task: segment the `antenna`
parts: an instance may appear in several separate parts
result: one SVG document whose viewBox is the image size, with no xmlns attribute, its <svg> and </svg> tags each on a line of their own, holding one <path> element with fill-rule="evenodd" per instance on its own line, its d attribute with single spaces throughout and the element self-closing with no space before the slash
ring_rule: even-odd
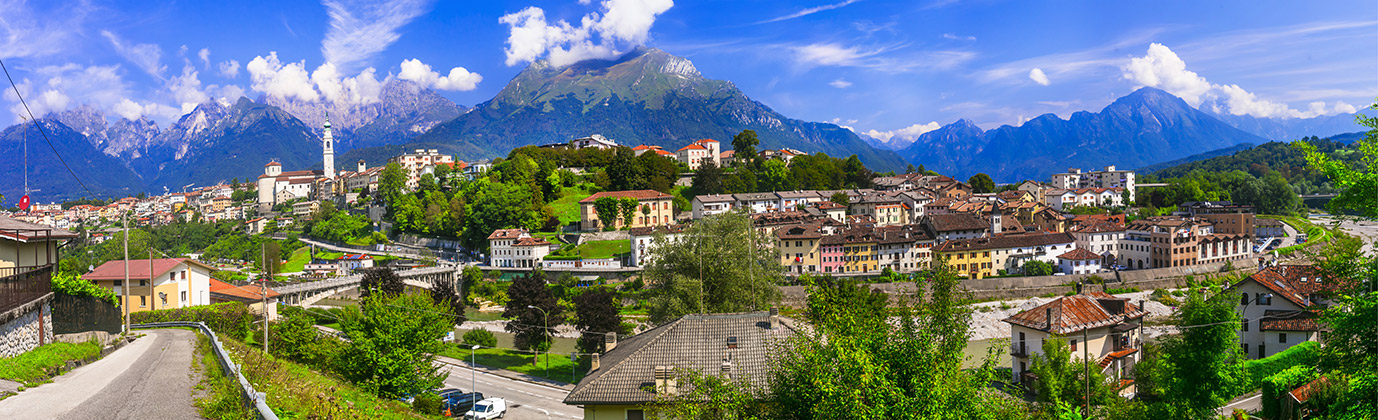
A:
<svg viewBox="0 0 1378 420">
<path fill-rule="evenodd" d="M 27 126 L 25 126 L 23 130 L 23 177 L 24 193 L 26 196 L 30 192 L 28 184 L 28 179 L 27 175 L 28 171 L 27 150 Z M 24 123 L 22 124 L 27 124 L 30 120 L 25 116 L 20 116 Z"/>
</svg>

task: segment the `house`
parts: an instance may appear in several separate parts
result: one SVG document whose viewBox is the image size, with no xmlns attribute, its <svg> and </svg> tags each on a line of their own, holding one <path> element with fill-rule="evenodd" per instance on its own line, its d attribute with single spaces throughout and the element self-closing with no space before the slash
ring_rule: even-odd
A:
<svg viewBox="0 0 1378 420">
<path fill-rule="evenodd" d="M 488 238 L 490 246 L 490 265 L 494 267 L 517 268 L 535 268 L 541 266 L 541 262 L 549 253 L 551 244 L 543 238 L 531 236 L 525 229 L 499 229 L 491 233 Z"/>
<path fill-rule="evenodd" d="M 1058 264 L 1057 256 L 1075 249 L 1075 240 L 1069 233 L 1035 232 L 1013 232 L 984 237 L 951 240 L 941 243 L 933 250 L 935 257 L 944 259 L 959 275 L 966 275 L 970 278 L 983 278 L 998 274 L 1002 270 L 1008 273 L 1021 272 L 1024 264 L 1034 260 L 1042 261 L 1052 265 Z"/>
<path fill-rule="evenodd" d="M 1314 265 L 1278 265 L 1266 268 L 1232 285 L 1222 293 L 1232 293 L 1239 296 L 1236 311 L 1241 315 L 1241 327 L 1238 333 L 1242 351 L 1250 358 L 1264 358 L 1285 350 L 1300 342 L 1318 340 L 1318 334 L 1324 330 L 1318 319 L 1318 311 L 1330 303 L 1329 294 L 1335 291 L 1337 285 L 1323 275 Z"/>
<path fill-rule="evenodd" d="M 1254 236 L 1257 238 L 1279 238 L 1285 235 L 1282 221 L 1275 219 L 1256 218 L 1254 222 Z"/>
<path fill-rule="evenodd" d="M 319 201 L 302 201 L 293 204 L 293 216 L 298 217 L 307 218 L 319 208 Z"/>
<path fill-rule="evenodd" d="M 823 236 L 820 240 L 820 266 L 823 273 L 843 273 L 845 264 L 845 255 L 844 251 L 845 239 L 841 234 L 836 233 Z"/>
<path fill-rule="evenodd" d="M 672 224 L 663 226 L 631 228 L 630 233 L 631 248 L 630 265 L 634 267 L 642 267 L 649 263 L 648 257 L 652 255 L 655 248 L 663 244 L 675 241 L 682 237 L 684 230 L 689 226 L 682 224 Z"/>
<path fill-rule="evenodd" d="M 51 277 L 59 258 L 59 248 L 67 241 L 78 237 L 73 232 L 22 221 L 7 217 L 0 217 L 0 284 L 5 285 L 0 294 L 0 358 L 13 357 L 53 341 L 52 323 L 51 292 Z"/>
<path fill-rule="evenodd" d="M 761 193 L 745 193 L 733 195 L 737 202 L 737 206 L 744 208 L 750 213 L 754 214 L 775 211 L 793 210 L 782 208 L 779 197 L 776 193 L 770 192 L 763 192 Z"/>
<path fill-rule="evenodd" d="M 934 234 L 936 240 L 941 243 L 952 240 L 976 238 L 986 236 L 991 233 L 991 225 L 981 218 L 972 214 L 953 213 L 949 214 L 930 214 L 921 219 L 921 223 Z"/>
<path fill-rule="evenodd" d="M 268 221 L 266 217 L 260 217 L 244 222 L 246 234 L 260 234 L 265 231 Z"/>
<path fill-rule="evenodd" d="M 1124 225 L 1107 222 L 1098 222 L 1079 226 L 1068 231 L 1075 237 L 1077 248 L 1101 255 L 1102 260 L 1100 265 L 1107 266 L 1117 264 L 1119 253 L 1126 230 Z"/>
<path fill-rule="evenodd" d="M 1101 255 L 1082 248 L 1078 248 L 1062 254 L 1057 257 L 1058 261 L 1059 272 L 1066 274 L 1091 274 L 1101 272 Z"/>
<path fill-rule="evenodd" d="M 590 371 L 565 397 L 564 403 L 573 406 L 581 406 L 585 420 L 617 419 L 649 419 L 643 407 L 657 400 L 657 396 L 676 395 L 680 390 L 679 378 L 685 370 L 743 381 L 756 392 L 768 390 L 771 366 L 778 356 L 787 352 L 784 348 L 789 339 L 800 333 L 791 320 L 780 317 L 774 309 L 769 312 L 760 312 L 688 315 L 618 342 L 616 335 L 610 333 L 606 336 L 604 353 L 593 356 Z"/>
<path fill-rule="evenodd" d="M 821 266 L 820 258 L 821 254 L 822 224 L 801 224 L 775 229 L 775 248 L 779 255 L 781 265 L 787 274 L 800 274 L 818 272 Z"/>
<path fill-rule="evenodd" d="M 343 274 L 348 274 L 361 269 L 369 269 L 375 267 L 375 261 L 370 255 L 364 254 L 347 254 L 341 256 L 338 261 L 339 270 Z"/>
<path fill-rule="evenodd" d="M 1255 214 L 1252 206 L 1246 205 L 1237 205 L 1227 201 L 1219 201 L 1211 202 L 1187 202 L 1179 205 L 1179 211 L 1173 214 L 1196 218 L 1208 221 L 1214 226 L 1213 230 L 1217 233 L 1238 234 L 1250 236 L 1254 235 Z"/>
<path fill-rule="evenodd" d="M 122 302 L 132 312 L 210 305 L 210 273 L 216 268 L 189 258 L 164 258 L 151 260 L 129 260 L 128 275 L 130 282 L 128 292 L 128 302 Z M 124 259 L 104 263 L 81 277 L 114 292 L 117 297 L 121 296 L 126 271 Z"/>
<path fill-rule="evenodd" d="M 586 148 L 611 149 L 618 147 L 616 142 L 606 138 L 600 134 L 592 134 L 590 136 L 571 140 L 569 145 L 576 150 Z"/>
<path fill-rule="evenodd" d="M 263 314 L 266 305 L 268 320 L 277 320 L 276 304 L 279 293 L 256 282 L 245 286 L 237 286 L 212 278 L 209 281 L 210 303 L 239 302 L 246 304 L 253 313 Z"/>
<path fill-rule="evenodd" d="M 1138 305 L 1102 292 L 1091 292 L 1057 298 L 1050 302 L 1014 315 L 1003 320 L 1011 325 L 1012 380 L 1032 388 L 1030 381 L 1036 380 L 1029 371 L 1030 356 L 1042 354 L 1043 341 L 1055 336 L 1066 340 L 1074 360 L 1083 358 L 1093 361 L 1122 396 L 1132 397 L 1135 392 L 1133 381 L 1133 366 L 1142 359 L 1142 319 L 1147 313 Z"/>
<path fill-rule="evenodd" d="M 877 251 L 878 243 L 874 228 L 866 224 L 856 223 L 850 225 L 840 233 L 843 239 L 843 272 L 850 273 L 865 273 L 881 270 Z"/>
<path fill-rule="evenodd" d="M 715 194 L 713 195 L 703 195 L 695 197 L 692 203 L 692 213 L 693 219 L 697 220 L 707 216 L 724 213 L 732 209 L 736 204 L 736 198 L 730 194 Z"/>
<path fill-rule="evenodd" d="M 830 201 L 822 201 L 815 204 L 814 207 L 824 215 L 827 217 L 840 222 L 845 222 L 846 212 L 846 206 L 841 205 Z"/>
<path fill-rule="evenodd" d="M 1077 168 L 1070 168 L 1068 172 L 1051 175 L 1051 187 L 1063 189 L 1096 188 L 1121 188 L 1129 192 L 1129 200 L 1135 200 L 1136 185 L 1135 180 L 1135 173 L 1131 171 L 1117 170 L 1115 166 L 1107 166 L 1102 170 L 1083 171 Z"/>
<path fill-rule="evenodd" d="M 599 230 L 607 226 L 604 222 L 600 220 L 594 205 L 598 199 L 606 197 L 617 199 L 634 199 L 637 203 L 630 225 L 626 224 L 620 215 L 611 225 L 614 228 L 627 228 L 670 225 L 673 218 L 672 196 L 655 190 L 633 190 L 631 191 L 607 191 L 596 193 L 580 201 L 581 211 L 581 230 L 588 231 Z"/>
</svg>

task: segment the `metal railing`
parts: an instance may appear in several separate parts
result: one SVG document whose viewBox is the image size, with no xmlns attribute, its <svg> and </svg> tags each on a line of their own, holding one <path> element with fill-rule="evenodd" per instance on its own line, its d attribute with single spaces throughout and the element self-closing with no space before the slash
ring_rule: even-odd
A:
<svg viewBox="0 0 1378 420">
<path fill-rule="evenodd" d="M 179 327 L 190 327 L 197 328 L 208 337 L 214 352 L 222 367 L 226 373 L 233 372 L 240 386 L 245 398 L 252 403 L 260 419 L 265 420 L 278 420 L 277 414 L 266 403 L 267 393 L 257 392 L 243 374 L 239 366 L 232 361 L 215 333 L 202 322 L 159 322 L 157 323 L 133 324 L 130 328 L 156 328 Z"/>
<path fill-rule="evenodd" d="M 1010 355 L 1017 357 L 1024 357 L 1028 356 L 1028 349 L 1027 342 L 1012 342 L 1010 349 Z"/>
<path fill-rule="evenodd" d="M 0 270 L 0 297 L 0 313 L 22 306 L 51 293 L 51 284 L 52 264 L 34 267 L 7 267 Z"/>
</svg>

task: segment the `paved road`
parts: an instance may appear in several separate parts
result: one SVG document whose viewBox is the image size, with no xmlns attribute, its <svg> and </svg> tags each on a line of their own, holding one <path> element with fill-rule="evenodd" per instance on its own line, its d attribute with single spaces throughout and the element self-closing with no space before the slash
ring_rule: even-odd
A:
<svg viewBox="0 0 1378 420">
<path fill-rule="evenodd" d="M 140 331 L 147 335 L 94 363 L 73 370 L 49 383 L 27 390 L 0 402 L 0 419 L 180 419 L 201 417 L 193 405 L 192 389 L 194 385 L 192 364 L 196 337 L 195 331 L 172 329 Z"/>
<path fill-rule="evenodd" d="M 444 383 L 446 388 L 458 388 L 467 392 L 475 389 L 472 381 L 476 381 L 476 389 L 486 397 L 500 397 L 506 399 L 511 407 L 504 419 L 522 420 L 529 419 L 583 419 L 583 410 L 577 407 L 563 404 L 563 400 L 569 391 L 565 389 L 530 383 L 488 373 L 482 368 L 477 369 L 477 376 L 473 376 L 474 371 L 465 366 L 457 366 L 453 364 L 446 364 L 443 370 L 451 373 Z"/>
<path fill-rule="evenodd" d="M 1222 415 L 1229 415 L 1236 409 L 1240 409 L 1250 413 L 1256 413 L 1260 411 L 1262 407 L 1261 398 L 1261 394 L 1257 393 L 1253 393 L 1237 398 L 1226 405 L 1218 409 L 1217 412 Z"/>
</svg>

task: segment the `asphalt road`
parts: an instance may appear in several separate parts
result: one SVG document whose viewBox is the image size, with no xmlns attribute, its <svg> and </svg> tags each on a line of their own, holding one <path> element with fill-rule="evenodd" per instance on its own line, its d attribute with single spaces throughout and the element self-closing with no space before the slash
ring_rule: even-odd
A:
<svg viewBox="0 0 1378 420">
<path fill-rule="evenodd" d="M 477 370 L 477 375 L 466 366 L 458 366 L 446 363 L 444 370 L 449 372 L 449 377 L 445 381 L 445 388 L 457 388 L 467 392 L 475 389 L 486 397 L 500 397 L 508 400 L 509 410 L 504 419 L 522 420 L 529 419 L 583 419 L 583 411 L 578 407 L 563 404 L 563 400 L 568 393 L 565 389 L 531 383 L 491 374 L 481 368 Z"/>
<path fill-rule="evenodd" d="M 93 363 L 73 370 L 49 383 L 22 392 L 0 402 L 0 419 L 183 419 L 200 417 L 192 401 L 192 388 L 195 384 L 192 364 L 196 339 L 194 331 L 173 329 L 139 331 L 147 335 Z"/>
</svg>

